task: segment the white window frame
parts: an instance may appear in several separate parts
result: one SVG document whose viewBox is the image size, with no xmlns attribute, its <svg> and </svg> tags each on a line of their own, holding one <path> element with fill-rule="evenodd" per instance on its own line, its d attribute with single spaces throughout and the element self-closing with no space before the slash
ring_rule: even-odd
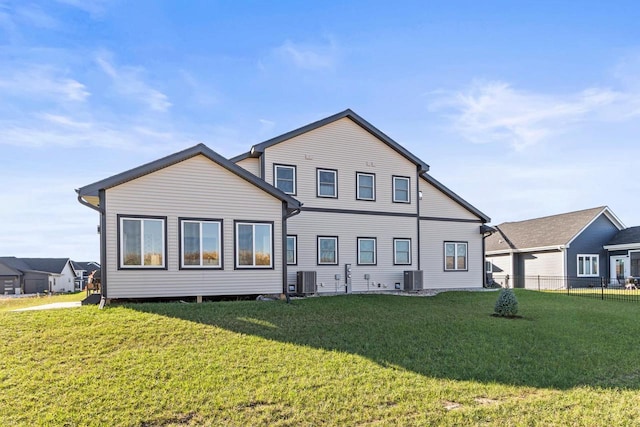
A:
<svg viewBox="0 0 640 427">
<path fill-rule="evenodd" d="M 357 237 L 357 265 L 377 265 L 377 239 L 374 237 Z M 363 262 L 361 258 L 362 251 L 361 250 L 361 242 L 366 241 L 373 241 L 373 262 Z"/>
<path fill-rule="evenodd" d="M 338 265 L 339 261 L 338 236 L 317 236 L 317 265 Z M 335 243 L 335 262 L 321 262 L 321 240 L 333 240 Z"/>
<path fill-rule="evenodd" d="M 468 271 L 468 263 L 469 259 L 468 246 L 468 242 L 450 241 L 446 241 L 443 248 L 444 252 L 444 271 L 450 272 L 453 271 Z M 447 259 L 447 245 L 454 245 L 454 268 L 447 268 L 446 257 Z M 458 263 L 458 253 L 459 245 L 464 245 L 465 249 L 465 264 L 464 268 L 459 268 Z"/>
<path fill-rule="evenodd" d="M 297 173 L 296 166 L 291 165 L 275 164 L 274 167 L 274 186 L 287 194 L 296 195 L 297 189 Z M 278 173 L 279 169 L 288 169 L 292 170 L 293 174 L 292 182 L 293 192 L 288 192 L 283 190 L 279 188 L 278 183 L 279 178 L 278 177 Z"/>
<path fill-rule="evenodd" d="M 485 273 L 489 273 L 489 274 L 493 273 L 493 264 L 491 260 L 485 259 Z"/>
<path fill-rule="evenodd" d="M 376 178 L 374 173 L 356 172 L 356 200 L 375 201 L 376 199 L 376 187 L 375 178 Z M 372 196 L 370 198 L 361 196 L 360 187 L 361 189 L 360 178 L 364 176 L 372 178 L 372 184 L 371 188 L 372 192 Z"/>
<path fill-rule="evenodd" d="M 181 218 L 179 219 L 180 235 L 181 235 L 180 242 L 180 269 L 223 269 L 222 242 L 222 220 L 197 219 Z M 203 224 L 218 224 L 218 233 L 217 237 L 218 245 L 217 252 L 218 250 L 218 265 L 209 265 L 203 264 L 203 257 L 204 253 L 203 248 Z M 184 227 L 186 223 L 195 223 L 199 224 L 199 249 L 200 255 L 199 264 L 195 265 L 185 264 L 185 249 L 184 245 L 185 233 Z"/>
<path fill-rule="evenodd" d="M 394 259 L 394 265 L 411 265 L 412 263 L 412 250 L 411 239 L 407 238 L 394 238 L 393 240 L 394 254 L 393 253 Z M 398 251 L 396 246 L 397 242 L 408 242 L 409 244 L 408 255 L 408 262 L 398 262 L 397 257 Z"/>
<path fill-rule="evenodd" d="M 411 194 L 410 179 L 409 177 L 397 176 L 393 176 L 393 183 L 392 194 L 393 202 L 396 203 L 411 203 Z M 398 180 L 402 180 L 407 182 L 407 199 L 403 200 L 396 198 L 396 183 Z"/>
<path fill-rule="evenodd" d="M 328 169 L 318 168 L 316 172 L 317 188 L 317 197 L 328 198 L 338 198 L 338 177 L 337 170 L 332 169 Z M 321 183 L 320 178 L 321 172 L 327 172 L 332 173 L 334 178 L 333 181 L 333 188 L 334 190 L 332 195 L 324 195 L 320 193 Z"/>
<path fill-rule="evenodd" d="M 576 269 L 577 277 L 598 277 L 599 275 L 600 262 L 598 254 L 578 254 L 576 259 L 577 259 Z M 588 259 L 589 261 L 590 272 L 586 272 L 586 265 L 585 261 Z M 581 259 L 583 264 L 583 273 L 580 273 L 580 269 Z M 595 273 L 593 267 L 594 265 L 593 260 L 596 259 L 595 268 Z"/>
<path fill-rule="evenodd" d="M 166 218 L 162 217 L 140 216 L 131 216 L 123 215 L 118 217 L 119 229 L 119 269 L 166 269 Z M 161 222 L 161 233 L 162 263 L 159 265 L 145 265 L 144 262 L 145 258 L 144 245 L 144 233 L 145 221 Z M 124 240 L 124 221 L 140 221 L 140 264 L 125 264 L 124 259 L 125 255 Z"/>
<path fill-rule="evenodd" d="M 297 235 L 287 235 L 286 238 L 286 261 L 287 265 L 297 265 Z M 293 262 L 289 262 L 288 253 L 289 253 L 288 244 L 289 239 L 293 239 Z"/>
<path fill-rule="evenodd" d="M 235 269 L 273 269 L 274 261 L 274 250 L 273 227 L 273 223 L 269 222 L 251 221 L 236 221 L 234 225 L 235 233 L 235 244 L 234 249 Z M 253 243 L 252 253 L 253 261 L 252 265 L 240 264 L 239 253 L 239 225 L 252 225 Z M 269 265 L 256 265 L 256 245 L 255 232 L 256 226 L 269 226 Z"/>
</svg>

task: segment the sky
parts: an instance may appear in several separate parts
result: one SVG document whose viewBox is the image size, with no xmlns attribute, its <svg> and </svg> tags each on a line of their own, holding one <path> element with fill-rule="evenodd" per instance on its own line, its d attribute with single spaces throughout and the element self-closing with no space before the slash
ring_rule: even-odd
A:
<svg viewBox="0 0 640 427">
<path fill-rule="evenodd" d="M 640 2 L 634 1 L 363 1 L 250 1 L 70 0 L 22 1 L 0 0 L 0 256 L 37 257 L 68 257 L 78 261 L 99 260 L 98 214 L 77 202 L 75 189 L 202 142 L 227 158 L 247 151 L 252 145 L 350 108 L 431 166 L 430 174 L 490 217 L 495 224 L 607 205 L 627 227 L 640 225 L 640 24 Z"/>
</svg>

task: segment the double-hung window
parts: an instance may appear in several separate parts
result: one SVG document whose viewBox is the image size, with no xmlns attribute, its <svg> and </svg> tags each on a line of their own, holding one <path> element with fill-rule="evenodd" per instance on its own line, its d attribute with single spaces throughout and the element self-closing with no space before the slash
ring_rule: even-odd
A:
<svg viewBox="0 0 640 427">
<path fill-rule="evenodd" d="M 222 268 L 222 238 L 221 234 L 222 224 L 221 220 L 180 219 L 181 249 L 181 268 Z"/>
<path fill-rule="evenodd" d="M 317 169 L 317 197 L 337 198 L 337 171 L 330 169 Z"/>
<path fill-rule="evenodd" d="M 411 265 L 411 240 L 403 238 L 394 238 L 394 265 Z"/>
<path fill-rule="evenodd" d="M 165 256 L 166 252 L 165 241 L 165 231 L 166 217 L 135 217 L 119 216 L 119 264 L 120 268 L 165 268 Z"/>
<path fill-rule="evenodd" d="M 444 245 L 445 259 L 445 263 L 444 267 L 445 271 L 467 271 L 467 252 L 468 244 L 465 242 L 445 242 Z"/>
<path fill-rule="evenodd" d="M 249 222 L 245 222 L 235 221 L 235 247 L 236 269 L 253 268 L 273 268 L 273 223 Z"/>
<path fill-rule="evenodd" d="M 288 265 L 297 265 L 297 235 L 288 235 L 286 239 L 286 261 Z"/>
<path fill-rule="evenodd" d="M 406 177 L 397 176 L 393 176 L 393 202 L 400 203 L 410 203 L 410 178 Z"/>
<path fill-rule="evenodd" d="M 591 277 L 599 275 L 599 255 L 593 254 L 577 254 L 578 268 L 577 273 L 578 277 Z"/>
<path fill-rule="evenodd" d="M 356 178 L 357 192 L 356 197 L 358 200 L 362 200 L 375 201 L 375 174 L 356 172 Z"/>
<path fill-rule="evenodd" d="M 317 245 L 317 261 L 318 265 L 334 265 L 338 264 L 338 236 L 318 236 Z"/>
<path fill-rule="evenodd" d="M 296 167 L 288 165 L 279 165 L 274 165 L 275 187 L 281 190 L 287 194 L 294 195 L 296 194 Z"/>
<path fill-rule="evenodd" d="M 376 238 L 361 237 L 363 238 L 357 238 L 358 252 L 357 257 L 358 261 L 358 265 L 375 265 L 377 261 L 376 258 Z"/>
</svg>

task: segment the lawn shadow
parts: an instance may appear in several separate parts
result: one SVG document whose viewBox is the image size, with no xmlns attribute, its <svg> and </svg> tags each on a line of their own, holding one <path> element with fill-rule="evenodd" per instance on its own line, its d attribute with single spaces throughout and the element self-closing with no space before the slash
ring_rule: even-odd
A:
<svg viewBox="0 0 640 427">
<path fill-rule="evenodd" d="M 290 305 L 280 301 L 266 302 L 255 301 L 193 304 L 161 303 L 130 304 L 126 307 L 139 311 L 172 317 L 217 327 L 234 332 L 292 344 L 362 356 L 383 366 L 404 369 L 433 378 L 544 388 L 567 389 L 579 386 L 630 389 L 640 389 L 640 367 L 622 361 L 640 359 L 640 348 L 634 344 L 639 327 L 620 335 L 620 325 L 601 317 L 593 319 L 589 314 L 573 316 L 554 309 L 558 298 L 571 298 L 563 296 L 542 296 L 543 300 L 550 297 L 550 311 L 539 305 L 522 319 L 509 320 L 490 316 L 495 297 L 470 293 L 448 293 L 432 298 L 419 298 L 384 295 L 357 295 L 294 300 Z"/>
</svg>

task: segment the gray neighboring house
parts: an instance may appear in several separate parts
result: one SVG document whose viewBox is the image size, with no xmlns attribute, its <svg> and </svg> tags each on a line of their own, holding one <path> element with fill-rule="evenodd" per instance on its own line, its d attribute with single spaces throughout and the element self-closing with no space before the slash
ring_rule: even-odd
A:
<svg viewBox="0 0 640 427">
<path fill-rule="evenodd" d="M 74 290 L 75 284 L 76 274 L 68 258 L 30 258 L 0 257 L 0 282 L 2 285 L 2 290 L 4 294 L 17 294 L 24 293 L 28 294 L 46 292 L 69 292 Z"/>
<path fill-rule="evenodd" d="M 604 247 L 608 252 L 610 267 L 610 280 L 619 284 L 623 284 L 625 279 L 631 277 L 636 278 L 640 278 L 640 225 L 622 230 L 615 235 Z"/>
<path fill-rule="evenodd" d="M 609 278 L 609 264 L 608 253 L 605 247 L 625 226 L 607 206 L 594 208 L 517 222 L 508 222 L 495 226 L 496 232 L 486 239 L 486 269 L 496 282 L 511 287 L 537 289 L 540 283 L 538 277 L 542 278 L 542 288 L 566 288 L 568 284 L 581 286 L 599 285 L 601 278 Z"/>
</svg>

